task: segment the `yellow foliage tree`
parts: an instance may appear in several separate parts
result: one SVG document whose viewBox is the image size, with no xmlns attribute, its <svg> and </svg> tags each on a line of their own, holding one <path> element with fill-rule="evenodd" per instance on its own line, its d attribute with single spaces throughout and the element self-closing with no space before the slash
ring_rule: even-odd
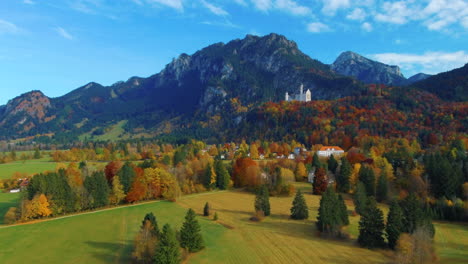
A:
<svg viewBox="0 0 468 264">
<path fill-rule="evenodd" d="M 30 201 L 26 199 L 24 202 L 22 218 L 26 220 L 31 219 L 48 216 L 52 214 L 52 212 L 49 208 L 49 203 L 46 196 L 43 194 L 39 194 L 41 195 L 37 195 Z"/>
<path fill-rule="evenodd" d="M 258 147 L 256 147 L 258 146 L 254 143 L 250 145 L 250 157 L 253 159 L 259 159 Z"/>
<path fill-rule="evenodd" d="M 307 170 L 303 162 L 299 162 L 296 167 L 296 171 L 295 175 L 296 177 L 296 181 L 301 181 L 305 178 L 307 177 Z"/>
</svg>

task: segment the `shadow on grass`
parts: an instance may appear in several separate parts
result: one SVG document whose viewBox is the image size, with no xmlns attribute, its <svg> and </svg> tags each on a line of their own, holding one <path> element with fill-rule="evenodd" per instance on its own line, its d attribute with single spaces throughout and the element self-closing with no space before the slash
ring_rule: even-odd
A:
<svg viewBox="0 0 468 264">
<path fill-rule="evenodd" d="M 127 240 L 129 241 L 115 242 L 108 242 L 88 241 L 84 242 L 88 245 L 96 249 L 96 252 L 93 253 L 94 257 L 98 259 L 107 263 L 132 263 L 131 253 L 133 248 L 133 241 Z"/>
</svg>

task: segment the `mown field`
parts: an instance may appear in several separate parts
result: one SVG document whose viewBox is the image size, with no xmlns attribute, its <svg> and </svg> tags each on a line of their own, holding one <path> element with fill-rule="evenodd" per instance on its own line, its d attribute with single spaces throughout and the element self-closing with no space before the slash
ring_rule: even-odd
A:
<svg viewBox="0 0 468 264">
<path fill-rule="evenodd" d="M 360 248 L 356 245 L 354 239 L 348 241 L 339 241 L 320 238 L 317 233 L 314 224 L 320 196 L 305 195 L 311 211 L 311 219 L 304 221 L 288 220 L 292 197 L 271 197 L 272 216 L 259 223 L 249 221 L 253 211 L 254 196 L 240 191 L 225 191 L 186 196 L 176 203 L 164 202 L 156 202 L 98 212 L 32 224 L 8 227 L 0 227 L 0 240 L 6 246 L 0 247 L 0 263 L 128 263 L 132 248 L 132 241 L 146 212 L 154 212 L 160 225 L 168 223 L 180 229 L 186 209 L 190 207 L 201 213 L 204 204 L 207 200 L 220 217 L 218 223 L 199 215 L 207 248 L 189 258 L 189 263 L 387 263 L 390 259 L 392 252 L 383 250 L 372 251 Z M 436 223 L 436 245 L 442 263 L 466 263 L 468 259 L 468 225 Z M 353 238 L 357 237 L 357 225 L 359 217 L 350 217 L 351 224 L 349 230 Z M 351 211 L 351 202 L 347 205 Z"/>
<path fill-rule="evenodd" d="M 21 194 L 19 193 L 1 193 L 0 191 L 0 225 L 4 223 L 4 216 L 10 207 L 14 207 L 18 204 L 20 197 Z"/>
<path fill-rule="evenodd" d="M 56 169 L 57 163 L 49 161 L 51 158 L 43 158 L 39 160 L 14 161 L 10 163 L 0 164 L 0 179 L 8 179 L 12 177 L 15 172 L 25 173 L 30 174 L 38 173 L 46 171 L 53 171 Z"/>
</svg>

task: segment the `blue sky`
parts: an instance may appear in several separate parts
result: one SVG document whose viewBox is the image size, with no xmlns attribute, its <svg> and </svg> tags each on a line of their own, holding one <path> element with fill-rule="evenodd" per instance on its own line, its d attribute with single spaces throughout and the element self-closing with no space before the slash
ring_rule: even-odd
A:
<svg viewBox="0 0 468 264">
<path fill-rule="evenodd" d="M 332 63 L 341 52 L 351 50 L 366 56 L 386 63 L 400 66 L 404 75 L 408 77 L 418 72 L 435 73 L 462 66 L 468 62 L 468 0 L 406 0 L 395 1 L 373 0 L 61 0 L 0 0 L 0 104 L 4 104 L 10 99 L 24 92 L 39 89 L 51 97 L 59 96 L 91 81 L 106 85 L 135 76 L 145 77 L 158 72 L 175 57 L 184 52 L 190 54 L 210 44 L 244 37 L 248 34 L 263 35 L 273 32 L 282 34 L 298 43 L 300 49 L 308 55 L 325 63 Z"/>
</svg>

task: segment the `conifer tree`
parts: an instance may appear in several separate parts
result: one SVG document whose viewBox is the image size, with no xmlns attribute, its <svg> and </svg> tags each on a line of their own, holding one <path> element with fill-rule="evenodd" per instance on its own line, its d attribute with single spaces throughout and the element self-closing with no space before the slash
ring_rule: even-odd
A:
<svg viewBox="0 0 468 264">
<path fill-rule="evenodd" d="M 328 164 L 328 169 L 335 174 L 336 172 L 337 166 L 338 168 L 338 163 L 334 157 L 335 156 L 331 155 L 327 162 Z"/>
<path fill-rule="evenodd" d="M 222 190 L 226 190 L 228 188 L 230 179 L 230 176 L 227 170 L 224 165 L 224 164 L 221 160 L 217 160 L 215 164 L 215 170 L 217 178 L 216 179 L 216 187 Z"/>
<path fill-rule="evenodd" d="M 313 157 L 312 166 L 313 168 L 314 166 L 316 170 L 317 169 L 321 167 L 322 167 L 322 165 L 319 159 L 317 152 L 315 152 Z"/>
<path fill-rule="evenodd" d="M 204 242 L 201 233 L 201 227 L 196 219 L 196 215 L 193 209 L 189 209 L 185 217 L 185 221 L 180 232 L 181 243 L 181 247 L 186 249 L 190 252 L 197 252 L 204 248 Z"/>
<path fill-rule="evenodd" d="M 349 225 L 349 220 L 347 208 L 343 198 L 340 194 L 338 194 L 338 198 L 339 212 L 342 224 L 345 225 Z"/>
<path fill-rule="evenodd" d="M 313 184 L 313 194 L 320 195 L 327 189 L 328 182 L 327 179 L 325 169 L 320 167 L 316 169 Z"/>
<path fill-rule="evenodd" d="M 208 202 L 206 202 L 206 203 L 203 210 L 204 214 L 204 216 L 209 216 L 210 214 L 210 206 Z"/>
<path fill-rule="evenodd" d="M 214 221 L 217 221 L 218 219 L 218 215 L 216 211 L 213 218 Z"/>
<path fill-rule="evenodd" d="M 353 197 L 355 208 L 355 210 L 357 213 L 362 215 L 363 212 L 366 206 L 368 198 L 366 194 L 366 192 L 364 184 L 362 182 L 358 182 L 357 187 L 356 185 L 356 190 Z"/>
<path fill-rule="evenodd" d="M 117 174 L 119 177 L 120 181 L 123 186 L 123 189 L 125 193 L 128 193 L 131 187 L 136 174 L 132 165 L 130 162 L 126 162 L 122 167 Z"/>
<path fill-rule="evenodd" d="M 177 264 L 181 262 L 179 246 L 175 233 L 168 223 L 163 228 L 156 251 L 155 258 L 155 263 L 160 264 Z"/>
<path fill-rule="evenodd" d="M 296 195 L 293 201 L 293 205 L 291 209 L 291 218 L 293 219 L 300 220 L 307 219 L 308 217 L 308 208 L 304 197 L 301 191 L 297 191 Z"/>
<path fill-rule="evenodd" d="M 337 183 L 337 188 L 339 192 L 348 193 L 350 190 L 350 177 L 352 173 L 352 169 L 351 165 L 348 160 L 344 156 L 341 160 L 342 162 L 340 170 L 336 177 Z"/>
<path fill-rule="evenodd" d="M 341 227 L 349 224 L 349 221 L 347 217 L 347 212 L 345 217 L 343 204 L 340 203 L 340 199 L 331 186 L 324 193 L 320 201 L 320 205 L 317 218 L 317 223 L 316 223 L 318 230 L 322 232 L 327 234 L 336 235 L 340 233 Z"/>
<path fill-rule="evenodd" d="M 258 191 L 257 192 L 255 202 L 255 210 L 256 212 L 261 211 L 263 211 L 265 217 L 270 215 L 270 210 L 269 193 L 268 189 L 266 185 L 262 185 Z"/>
<path fill-rule="evenodd" d="M 365 166 L 361 166 L 361 168 L 359 172 L 359 181 L 361 181 L 364 185 L 366 190 L 367 196 L 375 196 L 375 176 L 374 172 L 371 167 Z"/>
<path fill-rule="evenodd" d="M 384 246 L 384 240 L 383 233 L 385 226 L 383 216 L 383 212 L 378 208 L 374 197 L 370 197 L 368 201 L 367 205 L 363 213 L 359 222 L 359 232 L 358 243 L 362 246 L 368 248 L 375 248 Z"/>
<path fill-rule="evenodd" d="M 214 188 L 216 184 L 216 174 L 214 169 L 211 163 L 209 163 L 206 168 L 203 177 L 203 185 L 208 189 Z"/>
<path fill-rule="evenodd" d="M 391 249 L 395 249 L 395 247 L 400 236 L 403 230 L 403 213 L 399 205 L 396 201 L 393 201 L 390 206 L 389 212 L 387 218 L 386 231 L 386 235 L 388 242 L 388 244 Z"/>
<path fill-rule="evenodd" d="M 387 177 L 383 171 L 382 172 L 378 180 L 377 186 L 377 190 L 376 197 L 378 202 L 382 202 L 387 200 L 388 196 L 388 182 Z"/>
</svg>

